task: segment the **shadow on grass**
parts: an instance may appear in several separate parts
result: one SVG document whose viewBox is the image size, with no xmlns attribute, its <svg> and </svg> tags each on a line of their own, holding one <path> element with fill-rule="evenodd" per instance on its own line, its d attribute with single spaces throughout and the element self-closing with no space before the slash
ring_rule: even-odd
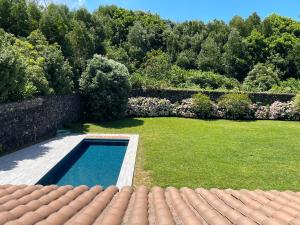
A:
<svg viewBox="0 0 300 225">
<path fill-rule="evenodd" d="M 136 118 L 126 118 L 128 119 L 124 119 L 115 121 L 105 122 L 97 124 L 98 125 L 105 128 L 119 129 L 135 127 L 144 125 L 144 121 L 140 119 Z"/>
<path fill-rule="evenodd" d="M 91 124 L 95 126 L 104 127 L 102 128 L 117 129 L 129 128 L 133 127 L 142 126 L 144 123 L 144 121 L 140 119 L 134 118 L 129 118 L 120 120 L 106 122 L 96 123 L 90 123 L 87 121 L 84 123 L 80 123 L 68 125 L 65 126 L 65 128 L 69 129 L 74 133 L 87 133 L 89 132 L 89 128 Z"/>
</svg>

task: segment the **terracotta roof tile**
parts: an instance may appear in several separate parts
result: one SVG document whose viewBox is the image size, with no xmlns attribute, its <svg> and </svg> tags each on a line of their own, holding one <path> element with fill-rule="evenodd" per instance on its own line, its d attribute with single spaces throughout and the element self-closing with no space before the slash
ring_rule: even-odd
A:
<svg viewBox="0 0 300 225">
<path fill-rule="evenodd" d="M 116 187 L 110 187 L 104 190 L 99 186 L 91 188 L 84 186 L 77 187 L 67 186 L 59 187 L 54 185 L 48 186 L 0 185 L 0 225 L 59 225 L 63 224 L 72 225 L 168 225 L 228 225 L 232 224 L 241 225 L 300 225 L 300 193 L 288 191 L 283 192 L 258 190 L 254 191 L 242 190 L 238 191 L 229 189 L 225 190 L 214 189 L 208 190 L 200 188 L 195 190 L 187 188 L 177 189 L 172 187 L 165 189 L 156 186 L 150 190 L 145 187 L 138 187 L 135 191 L 130 187 L 125 187 L 119 191 Z"/>
</svg>

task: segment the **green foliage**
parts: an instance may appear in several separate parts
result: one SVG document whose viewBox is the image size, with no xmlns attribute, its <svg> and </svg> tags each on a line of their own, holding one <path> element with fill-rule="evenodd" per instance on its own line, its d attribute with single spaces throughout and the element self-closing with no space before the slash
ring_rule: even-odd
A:
<svg viewBox="0 0 300 225">
<path fill-rule="evenodd" d="M 247 50 L 249 53 L 251 59 L 256 65 L 256 63 L 264 61 L 267 55 L 267 44 L 264 35 L 260 32 L 255 29 L 251 33 L 246 39 L 247 45 Z"/>
<path fill-rule="evenodd" d="M 293 104 L 295 109 L 299 112 L 300 112 L 300 93 L 298 94 L 297 94 L 295 98 L 293 100 Z"/>
<path fill-rule="evenodd" d="M 68 44 L 69 49 L 68 49 L 70 56 L 69 58 L 72 65 L 73 65 L 73 69 L 75 81 L 77 81 L 80 77 L 86 66 L 86 60 L 90 59 L 93 55 L 95 51 L 95 42 L 93 34 L 88 30 L 86 26 L 82 21 L 78 21 L 74 20 L 73 22 L 72 20 L 72 29 L 66 36 L 66 37 Z"/>
<path fill-rule="evenodd" d="M 85 96 L 88 116 L 90 119 L 100 121 L 105 119 L 109 120 L 121 118 L 125 113 L 127 105 L 129 92 L 130 90 L 130 85 L 128 81 L 129 72 L 125 66 L 112 60 L 106 58 L 99 55 L 95 55 L 89 62 L 86 69 L 82 75 L 80 79 L 80 87 L 81 93 Z"/>
<path fill-rule="evenodd" d="M 192 96 L 194 107 L 195 108 L 193 108 L 196 114 L 199 118 L 209 118 L 211 115 L 212 107 L 213 103 L 212 102 L 208 96 L 201 93 L 199 93 Z"/>
<path fill-rule="evenodd" d="M 211 72 L 193 71 L 192 72 L 191 70 L 189 79 L 191 83 L 198 85 L 200 88 L 205 89 L 226 89 L 230 90 L 235 89 L 239 89 L 240 85 L 238 81 L 232 78 L 228 78 L 228 77 Z"/>
<path fill-rule="evenodd" d="M 49 83 L 49 87 L 53 90 L 55 94 L 65 94 L 70 93 L 73 89 L 74 83 L 73 85 L 71 67 L 68 62 L 65 58 L 60 48 L 57 44 L 49 44 L 41 32 L 38 30 L 33 32 L 32 32 L 28 38 L 28 42 L 30 42 L 33 46 L 35 51 L 37 51 L 39 57 L 44 58 L 42 66 L 45 72 L 45 77 Z"/>
<path fill-rule="evenodd" d="M 196 60 L 197 56 L 195 52 L 191 50 L 183 50 L 178 56 L 176 61 L 176 65 L 177 65 L 185 69 L 191 69 L 196 68 Z"/>
<path fill-rule="evenodd" d="M 225 51 L 223 55 L 223 59 L 225 68 L 225 70 L 228 76 L 233 77 L 239 80 L 240 81 L 242 81 L 248 72 L 249 70 L 249 55 L 247 51 L 247 44 L 242 38 L 239 33 L 236 29 L 232 29 L 228 38 L 228 42 L 225 44 L 224 49 Z"/>
<path fill-rule="evenodd" d="M 129 78 L 130 83 L 132 88 L 135 89 L 165 89 L 171 87 L 171 85 L 168 81 L 164 80 L 160 80 L 156 79 L 155 78 L 140 74 L 139 72 L 134 72 Z"/>
<path fill-rule="evenodd" d="M 127 66 L 128 70 L 129 69 L 130 65 L 129 57 L 127 52 L 124 48 L 120 47 L 112 46 L 108 46 L 106 50 L 106 57 L 113 60 L 121 63 Z"/>
<path fill-rule="evenodd" d="M 185 70 L 180 67 L 176 66 L 172 66 L 170 72 L 169 70 L 168 80 L 170 81 L 170 85 L 174 87 L 183 87 L 186 82 L 188 81 L 189 71 Z"/>
<path fill-rule="evenodd" d="M 22 99 L 22 93 L 24 90 L 24 85 L 25 69 L 20 60 L 18 56 L 12 47 L 9 46 L 0 51 L 0 102 L 13 101 L 19 100 Z M 2 44 L 1 47 L 3 46 Z"/>
<path fill-rule="evenodd" d="M 220 97 L 218 101 L 218 105 L 219 109 L 223 110 L 225 114 L 225 117 L 233 119 L 240 119 L 245 117 L 249 111 L 251 103 L 252 103 L 250 99 L 247 94 L 237 93 L 230 93 L 224 95 Z"/>
<path fill-rule="evenodd" d="M 247 76 L 243 84 L 243 86 L 244 90 L 249 91 L 267 91 L 271 89 L 274 86 L 279 84 L 279 76 L 278 72 L 274 67 L 273 65 L 267 64 L 258 63 L 258 64 L 254 66 L 253 70 L 250 71 Z"/>
<path fill-rule="evenodd" d="M 198 67 L 200 70 L 207 71 L 217 72 L 221 71 L 222 65 L 220 62 L 221 62 L 221 52 L 219 47 L 215 41 L 212 37 L 208 37 L 202 45 L 202 48 L 197 60 Z"/>
<path fill-rule="evenodd" d="M 47 95 L 51 94 L 55 91 L 51 89 L 45 74 L 43 66 L 45 60 L 34 47 L 32 44 L 27 41 L 24 41 L 17 39 L 13 47 L 17 53 L 20 60 L 25 69 L 25 77 L 24 75 L 25 81 L 25 98 L 29 98 L 38 95 Z"/>
<path fill-rule="evenodd" d="M 142 66 L 142 70 L 145 75 L 158 79 L 165 79 L 168 73 L 171 68 L 171 65 L 169 57 L 167 54 L 160 50 L 156 50 L 158 51 L 152 51 L 147 53 L 146 60 L 145 62 Z"/>
<path fill-rule="evenodd" d="M 55 43 L 55 42 L 62 46 L 62 49 L 66 55 L 69 55 L 67 42 L 66 35 L 69 32 L 70 28 L 70 19 L 69 10 L 66 6 L 62 5 L 49 4 L 43 13 L 41 18 L 40 21 L 39 27 L 42 32 L 50 43 Z"/>
<path fill-rule="evenodd" d="M 0 0 L 0 27 L 6 31 L 14 34 L 18 36 L 25 36 L 29 34 L 32 30 L 37 29 L 38 21 L 40 18 L 41 10 L 38 4 L 32 1 L 20 0 Z"/>
<path fill-rule="evenodd" d="M 28 98 L 38 95 L 59 94 L 68 93 L 79 88 L 79 79 L 87 65 L 87 61 L 92 58 L 94 54 L 99 54 L 124 64 L 132 75 L 130 79 L 134 87 L 168 88 L 173 87 L 181 88 L 234 89 L 239 89 L 240 85 L 236 80 L 243 82 L 249 72 L 257 70 L 256 65 L 268 63 L 283 81 L 279 83 L 275 78 L 275 83 L 269 79 L 250 84 L 249 90 L 267 90 L 273 86 L 271 91 L 284 92 L 297 92 L 297 82 L 289 81 L 290 78 L 300 79 L 300 22 L 274 14 L 269 16 L 263 20 L 255 13 L 244 19 L 238 16 L 233 17 L 229 24 L 219 20 L 214 20 L 207 23 L 200 21 L 187 21 L 180 23 L 164 20 L 158 15 L 147 12 L 127 10 L 116 6 L 104 6 L 92 13 L 83 7 L 72 11 L 67 6 L 50 3 L 45 9 L 37 1 L 17 0 L 0 0 L 0 28 L 12 35 L 5 35 L 8 46 L 12 45 L 17 61 L 23 65 L 25 72 L 23 79 L 24 86 L 19 91 L 21 98 Z M 200 71 L 211 72 L 206 74 Z"/>
<path fill-rule="evenodd" d="M 248 32 L 247 25 L 242 17 L 238 16 L 234 16 L 229 23 L 229 24 L 231 28 L 235 28 L 240 34 L 240 35 L 244 37 L 248 36 Z"/>
<path fill-rule="evenodd" d="M 300 92 L 300 79 L 290 78 L 289 79 L 284 81 L 280 81 L 279 85 L 273 86 L 271 90 L 269 91 L 276 93 L 296 93 Z"/>
</svg>

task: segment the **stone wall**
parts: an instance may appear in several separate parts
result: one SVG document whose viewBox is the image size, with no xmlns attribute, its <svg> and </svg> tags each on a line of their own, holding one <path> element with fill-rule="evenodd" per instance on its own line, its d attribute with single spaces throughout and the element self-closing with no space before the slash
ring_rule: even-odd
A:
<svg viewBox="0 0 300 225">
<path fill-rule="evenodd" d="M 82 117 L 83 108 L 80 97 L 79 95 L 68 95 L 64 96 L 54 96 L 39 98 L 21 102 L 5 104 L 0 104 L 0 148 L 4 148 L 4 151 L 8 151 L 20 148 L 33 143 L 44 138 L 51 137 L 55 135 L 57 129 L 61 128 L 64 123 L 67 123 L 79 121 Z"/>
<path fill-rule="evenodd" d="M 132 90 L 131 95 L 131 97 L 148 97 L 165 98 L 169 100 L 173 103 L 179 101 L 189 98 L 194 94 L 200 92 L 198 91 L 184 90 L 174 90 L 164 89 L 166 90 L 161 89 L 161 90 L 157 89 L 145 90 L 139 89 L 137 90 Z M 266 104 L 271 104 L 276 101 L 286 102 L 292 100 L 292 98 L 296 95 L 290 94 L 282 94 L 260 93 L 248 93 L 251 100 L 255 103 L 260 102 Z M 225 94 L 227 92 L 216 91 L 199 91 L 201 92 L 207 95 L 211 98 L 211 100 L 215 101 L 221 96 Z"/>
</svg>

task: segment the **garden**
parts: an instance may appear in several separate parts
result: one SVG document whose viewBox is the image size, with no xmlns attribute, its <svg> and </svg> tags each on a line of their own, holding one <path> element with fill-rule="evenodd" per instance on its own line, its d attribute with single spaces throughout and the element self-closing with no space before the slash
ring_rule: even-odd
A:
<svg viewBox="0 0 300 225">
<path fill-rule="evenodd" d="M 137 118 L 125 119 L 112 122 L 75 124 L 68 128 L 75 132 L 94 133 L 118 133 L 140 134 L 140 140 L 135 175 L 134 184 L 151 186 L 158 185 L 166 187 L 171 186 L 181 187 L 185 186 L 194 188 L 201 187 L 206 188 L 263 189 L 292 190 L 299 191 L 300 179 L 299 171 L 300 167 L 300 156 L 299 152 L 300 140 L 299 122 L 283 121 L 244 121 L 218 120 L 202 120 L 183 118 L 168 118 Z"/>
<path fill-rule="evenodd" d="M 73 132 L 94 133 L 126 133 L 140 134 L 140 145 L 135 177 L 135 184 L 174 186 L 233 188 L 285 189 L 299 190 L 300 106 L 300 23 L 290 18 L 274 14 L 262 19 L 255 12 L 247 18 L 236 16 L 228 23 L 216 19 L 206 23 L 199 21 L 173 22 L 162 19 L 159 15 L 120 8 L 116 6 L 103 6 L 91 13 L 84 8 L 70 10 L 67 6 L 52 3 L 44 7 L 34 1 L 20 0 L 16 1 L 0 0 L 0 18 L 0 104 L 7 104 L 3 111 L 12 122 L 6 123 L 16 129 L 13 124 L 21 120 L 24 131 L 21 136 L 37 142 L 36 132 L 50 133 L 64 125 Z M 31 120 L 40 124 L 26 124 L 27 119 L 13 118 L 8 112 L 12 103 L 43 97 L 62 96 L 77 96 L 76 101 L 56 105 L 60 110 L 67 106 L 73 117 L 80 117 L 80 122 L 66 125 L 68 114 L 44 126 L 36 117 Z M 197 92 L 179 101 L 172 101 L 166 97 L 148 96 L 131 96 L 133 90 L 158 90 L 162 89 L 192 91 Z M 254 101 L 250 94 L 258 95 L 271 96 L 274 101 Z M 35 106 L 38 113 L 27 113 L 28 118 L 43 111 L 38 108 L 43 100 L 38 100 Z M 207 92 L 220 91 L 221 95 L 213 100 Z M 289 98 L 285 101 L 276 99 L 275 93 L 281 93 Z M 53 109 L 51 120 L 56 119 L 60 111 Z M 21 106 L 19 116 L 24 110 L 34 108 Z M 78 112 L 72 111 L 72 104 L 78 105 Z M 0 144 L 0 151 L 5 153 L 6 149 Z M 11 131 L 12 140 L 18 140 Z"/>
</svg>

